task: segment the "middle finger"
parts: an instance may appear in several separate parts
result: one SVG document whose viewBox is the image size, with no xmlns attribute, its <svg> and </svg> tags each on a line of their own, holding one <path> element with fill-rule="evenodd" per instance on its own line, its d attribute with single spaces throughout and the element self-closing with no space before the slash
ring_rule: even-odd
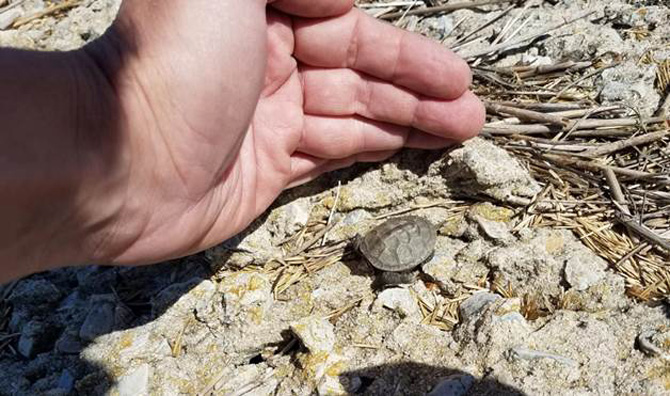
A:
<svg viewBox="0 0 670 396">
<path fill-rule="evenodd" d="M 444 100 L 420 95 L 398 86 L 349 69 L 326 69 L 303 67 L 300 72 L 304 94 L 304 110 L 306 114 L 325 116 L 348 116 L 357 115 L 373 120 L 411 127 L 445 138 L 460 141 L 465 140 L 477 134 L 480 129 L 484 111 L 480 101 L 469 91 L 454 100 Z"/>
</svg>

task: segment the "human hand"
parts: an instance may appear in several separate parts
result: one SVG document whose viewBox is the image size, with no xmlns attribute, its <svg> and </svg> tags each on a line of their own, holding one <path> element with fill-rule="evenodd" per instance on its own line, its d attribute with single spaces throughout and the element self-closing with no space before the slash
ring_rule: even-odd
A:
<svg viewBox="0 0 670 396">
<path fill-rule="evenodd" d="M 472 77 L 466 63 L 436 43 L 377 21 L 352 7 L 352 0 L 280 0 L 267 7 L 265 1 L 191 1 L 153 2 L 125 1 L 111 35 L 88 49 L 98 64 L 109 64 L 109 57 L 122 54 L 104 71 L 118 97 L 119 115 L 115 172 L 121 188 L 107 197 L 105 226 L 93 231 L 85 243 L 88 260 L 121 264 L 151 263 L 188 254 L 210 247 L 238 233 L 266 209 L 283 190 L 308 181 L 325 172 L 360 162 L 385 160 L 403 147 L 441 148 L 476 135 L 484 121 L 484 110 L 478 99 L 467 89 Z"/>
</svg>

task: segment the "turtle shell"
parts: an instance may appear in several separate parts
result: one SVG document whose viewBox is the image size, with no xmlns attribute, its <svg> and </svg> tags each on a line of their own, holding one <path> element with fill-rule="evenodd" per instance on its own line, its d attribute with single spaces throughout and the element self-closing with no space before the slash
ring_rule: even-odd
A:
<svg viewBox="0 0 670 396">
<path fill-rule="evenodd" d="M 426 261 L 433 255 L 436 239 L 436 229 L 431 222 L 421 217 L 412 216 L 393 218 L 372 229 L 359 242 L 358 249 L 373 267 L 385 271 L 398 272 L 410 270 Z"/>
</svg>

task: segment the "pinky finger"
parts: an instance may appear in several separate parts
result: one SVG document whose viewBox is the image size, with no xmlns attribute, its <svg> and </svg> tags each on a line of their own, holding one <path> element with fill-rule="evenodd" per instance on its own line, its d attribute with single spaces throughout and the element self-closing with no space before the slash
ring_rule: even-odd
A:
<svg viewBox="0 0 670 396">
<path fill-rule="evenodd" d="M 368 152 L 359 153 L 343 159 L 329 160 L 319 158 L 303 153 L 296 153 L 291 157 L 292 171 L 292 177 L 286 189 L 295 187 L 313 180 L 322 174 L 336 170 L 348 167 L 358 162 L 379 162 L 391 157 L 400 150 L 396 150 L 391 150 Z"/>
</svg>

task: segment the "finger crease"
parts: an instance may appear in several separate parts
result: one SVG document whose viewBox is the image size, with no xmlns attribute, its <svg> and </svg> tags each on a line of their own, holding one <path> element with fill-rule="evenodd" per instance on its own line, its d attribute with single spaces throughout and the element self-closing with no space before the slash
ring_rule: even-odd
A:
<svg viewBox="0 0 670 396">
<path fill-rule="evenodd" d="M 400 63 L 400 59 L 402 55 L 402 49 L 404 44 L 405 36 L 404 34 L 401 34 L 398 41 L 396 45 L 396 52 L 393 57 L 394 61 L 391 69 L 390 80 L 394 82 L 397 80 L 397 74 Z"/>
<path fill-rule="evenodd" d="M 352 30 L 351 37 L 349 41 L 349 46 L 347 50 L 347 54 L 346 63 L 345 67 L 356 68 L 360 48 L 359 45 L 359 36 L 360 24 L 361 18 L 357 18 Z"/>
<path fill-rule="evenodd" d="M 354 147 L 353 153 L 357 153 L 365 150 L 366 146 L 366 138 L 364 130 L 364 122 L 357 118 L 354 118 L 354 133 L 355 135 L 353 139 L 353 149 Z"/>
<path fill-rule="evenodd" d="M 360 88 L 356 91 L 355 106 L 354 112 L 359 115 L 363 116 L 367 116 L 369 111 L 369 107 L 371 103 L 374 88 L 373 83 L 369 80 L 359 75 L 358 74 L 359 80 L 357 84 Z"/>
<path fill-rule="evenodd" d="M 415 97 L 413 103 L 410 122 L 409 121 L 409 126 L 413 128 L 420 129 L 418 119 L 419 108 L 420 108 L 422 101 L 422 97 Z"/>
</svg>

